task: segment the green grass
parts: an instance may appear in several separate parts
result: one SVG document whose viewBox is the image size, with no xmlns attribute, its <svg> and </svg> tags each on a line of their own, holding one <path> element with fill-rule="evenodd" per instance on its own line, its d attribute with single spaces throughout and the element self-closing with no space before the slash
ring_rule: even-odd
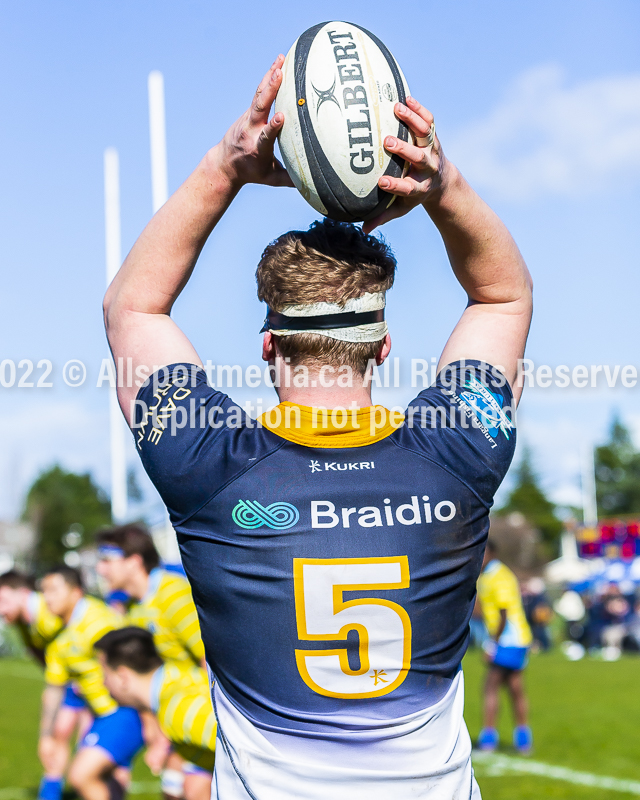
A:
<svg viewBox="0 0 640 800">
<path fill-rule="evenodd" d="M 571 663 L 557 652 L 533 656 L 525 674 L 531 709 L 531 723 L 534 733 L 534 760 L 605 776 L 640 780 L 640 746 L 639 742 L 640 698 L 637 687 L 640 670 L 640 659 L 628 657 L 612 663 L 589 659 Z M 491 777 L 485 768 L 477 767 L 477 773 L 484 800 L 525 800 L 543 798 L 574 798 L 578 800 L 606 800 L 633 796 L 625 793 L 585 787 L 528 775 L 509 775 Z M 481 725 L 481 687 L 485 669 L 478 651 L 471 651 L 464 661 L 466 688 L 465 715 L 471 736 L 475 740 Z M 503 696 L 499 728 L 503 753 L 510 753 L 512 722 L 507 698 Z"/>
<path fill-rule="evenodd" d="M 533 656 L 526 675 L 531 704 L 531 718 L 535 741 L 534 760 L 600 775 L 640 780 L 640 694 L 636 688 L 640 671 L 640 658 L 626 658 L 612 664 L 589 659 L 574 663 L 568 662 L 558 653 Z M 40 669 L 28 661 L 0 659 L 0 800 L 32 800 L 41 775 L 36 750 L 40 695 L 42 684 Z M 586 787 L 535 776 L 510 774 L 495 775 L 487 765 L 479 765 L 476 769 L 484 800 L 539 800 L 544 797 L 571 800 L 622 800 L 633 795 Z M 479 652 L 473 651 L 465 658 L 466 696 L 466 720 L 473 739 L 480 729 L 481 686 L 484 670 Z M 505 753 L 510 753 L 511 727 L 510 713 L 505 697 L 500 722 L 500 731 Z M 134 779 L 138 784 L 155 781 L 139 757 L 134 770 Z M 134 795 L 134 800 L 151 800 L 159 795 L 149 791 Z M 5 792 L 9 787 L 21 787 L 23 792 Z"/>
<path fill-rule="evenodd" d="M 0 659 L 0 800 L 31 800 L 36 794 L 41 775 L 41 769 L 36 752 L 42 679 L 42 670 L 30 661 L 10 659 Z M 134 766 L 133 779 L 138 783 L 157 783 L 158 779 L 153 777 L 140 757 Z M 147 792 L 133 794 L 134 800 L 157 800 L 159 792 Z M 27 791 L 11 793 L 2 790 L 17 787 Z"/>
</svg>

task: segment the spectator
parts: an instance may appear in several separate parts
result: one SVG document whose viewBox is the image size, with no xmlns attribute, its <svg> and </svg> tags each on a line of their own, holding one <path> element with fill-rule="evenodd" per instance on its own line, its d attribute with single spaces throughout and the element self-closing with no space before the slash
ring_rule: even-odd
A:
<svg viewBox="0 0 640 800">
<path fill-rule="evenodd" d="M 522 585 L 522 599 L 526 617 L 533 636 L 532 649 L 546 651 L 551 647 L 551 641 L 549 631 L 549 627 L 553 614 L 552 607 L 546 592 L 546 587 L 542 578 L 534 577 Z"/>
<path fill-rule="evenodd" d="M 621 592 L 618 584 L 610 583 L 606 595 L 602 598 L 603 618 L 604 624 L 601 633 L 601 646 L 622 649 L 622 643 L 627 631 L 627 624 L 630 620 L 631 614 L 631 606 Z"/>
</svg>

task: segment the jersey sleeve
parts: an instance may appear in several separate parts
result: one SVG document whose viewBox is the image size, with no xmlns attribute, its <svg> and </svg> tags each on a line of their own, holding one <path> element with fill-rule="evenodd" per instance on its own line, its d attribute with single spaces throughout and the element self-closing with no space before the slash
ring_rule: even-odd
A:
<svg viewBox="0 0 640 800">
<path fill-rule="evenodd" d="M 47 647 L 45 654 L 45 683 L 56 686 L 61 686 L 67 683 L 70 679 L 70 673 L 59 649 L 55 641 Z"/>
<path fill-rule="evenodd" d="M 510 465 L 515 447 L 515 404 L 509 383 L 499 370 L 483 362 L 466 360 L 452 363 L 443 368 L 438 375 L 435 384 L 419 394 L 408 407 L 403 436 L 404 445 L 421 452 L 426 456 L 434 459 L 471 489 L 488 508 L 492 505 L 494 496 Z"/>
<path fill-rule="evenodd" d="M 197 612 L 188 582 L 185 580 L 183 586 L 172 596 L 167 615 L 167 624 L 183 645 L 191 654 L 196 663 L 200 663 L 204 657 L 204 649 Z"/>
<path fill-rule="evenodd" d="M 173 364 L 154 373 L 140 390 L 136 399 L 132 432 L 145 469 L 165 503 L 174 523 L 190 516 L 209 499 L 213 487 L 224 480 L 224 458 L 211 459 L 215 450 L 223 451 L 225 442 L 235 431 L 251 422 L 243 410 L 226 395 L 209 386 L 203 369 L 191 364 Z"/>
<path fill-rule="evenodd" d="M 42 598 L 40 598 L 37 615 L 32 626 L 34 645 L 39 648 L 43 648 L 54 639 L 63 628 L 63 623 L 61 619 L 50 612 Z"/>
<path fill-rule="evenodd" d="M 158 713 L 158 717 L 162 730 L 172 743 L 176 751 L 188 761 L 209 771 L 213 771 L 216 734 L 217 729 L 215 716 L 208 691 L 200 691 L 194 687 L 183 691 L 177 689 L 168 704 L 162 703 Z"/>
</svg>

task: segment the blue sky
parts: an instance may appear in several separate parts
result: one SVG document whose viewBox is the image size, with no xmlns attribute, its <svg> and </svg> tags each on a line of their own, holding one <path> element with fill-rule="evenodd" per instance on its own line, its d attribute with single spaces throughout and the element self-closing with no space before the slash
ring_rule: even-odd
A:
<svg viewBox="0 0 640 800">
<path fill-rule="evenodd" d="M 326 2 L 316 11 L 311 3 L 119 2 L 24 2 L 0 8 L 0 99 L 3 121 L 0 131 L 0 357 L 12 361 L 50 359 L 53 388 L 0 388 L 0 519 L 18 514 L 24 491 L 38 471 L 57 460 L 71 469 L 90 470 L 109 489 L 107 392 L 94 387 L 100 362 L 107 355 L 100 310 L 104 284 L 102 155 L 108 145 L 120 150 L 124 253 L 128 250 L 151 214 L 146 82 L 149 71 L 159 68 L 165 77 L 170 190 L 174 190 L 247 105 L 260 78 L 277 53 L 286 51 L 298 35 L 314 23 L 346 15 L 344 3 Z M 400 62 L 413 94 L 434 112 L 444 150 L 510 227 L 534 275 L 536 306 L 528 354 L 539 365 L 640 365 L 637 346 L 640 167 L 640 71 L 637 42 L 640 8 L 636 2 L 537 2 L 428 2 L 409 7 L 356 0 L 348 5 L 348 18 L 380 35 Z M 248 187 L 240 194 L 203 253 L 196 275 L 177 305 L 175 315 L 206 360 L 247 364 L 258 360 L 262 311 L 255 297 L 253 269 L 265 244 L 287 229 L 309 225 L 316 215 L 295 191 Z M 578 500 L 579 451 L 583 443 L 602 440 L 615 409 L 640 433 L 639 388 L 601 388 L 591 389 L 533 389 L 525 392 L 519 416 L 520 440 L 530 443 L 545 486 L 561 503 Z M 399 259 L 398 279 L 387 308 L 397 357 L 437 357 L 465 302 L 449 271 L 441 242 L 424 214 L 416 212 L 383 230 Z M 82 388 L 65 387 L 60 369 L 70 358 L 85 361 L 90 376 Z M 410 401 L 411 387 L 405 386 L 376 398 L 390 404 Z"/>
</svg>

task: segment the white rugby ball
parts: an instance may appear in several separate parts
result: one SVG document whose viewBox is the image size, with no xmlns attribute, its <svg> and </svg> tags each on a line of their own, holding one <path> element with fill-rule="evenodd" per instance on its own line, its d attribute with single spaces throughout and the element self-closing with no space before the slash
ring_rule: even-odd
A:
<svg viewBox="0 0 640 800">
<path fill-rule="evenodd" d="M 384 139 L 389 134 L 409 142 L 410 131 L 394 114 L 394 103 L 404 102 L 409 91 L 402 72 L 391 53 L 376 36 L 354 23 L 334 21 L 316 25 L 301 35 L 292 46 L 283 65 L 283 79 L 275 103 L 275 111 L 284 113 L 285 121 L 279 136 L 280 151 L 287 171 L 304 198 L 321 214 L 340 221 L 357 222 L 375 217 L 393 202 L 394 196 L 380 189 L 377 181 L 384 175 L 401 178 L 406 168 L 405 160 L 384 150 Z"/>
</svg>

